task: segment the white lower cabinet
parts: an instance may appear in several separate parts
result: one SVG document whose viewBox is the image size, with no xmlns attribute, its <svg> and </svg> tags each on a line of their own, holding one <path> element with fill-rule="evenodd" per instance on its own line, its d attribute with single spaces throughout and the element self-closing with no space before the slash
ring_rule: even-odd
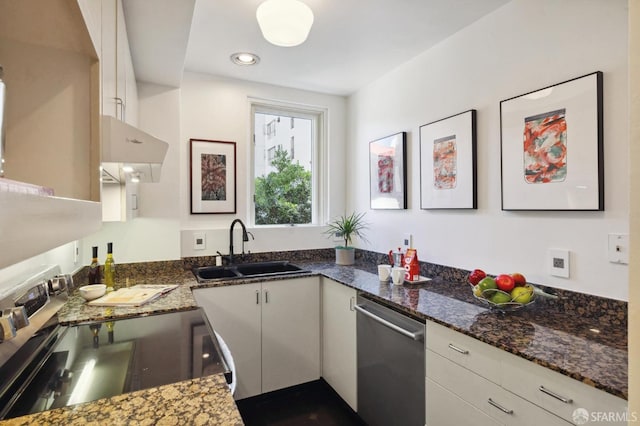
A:
<svg viewBox="0 0 640 426">
<path fill-rule="evenodd" d="M 596 412 L 625 414 L 628 402 L 612 395 L 531 362 L 433 322 L 427 320 L 426 355 L 426 373 L 427 379 L 426 406 L 427 426 L 462 424 L 448 419 L 450 415 L 457 420 L 463 412 L 471 412 L 468 405 L 503 425 L 526 426 L 549 425 L 565 426 L 581 420 L 573 420 L 574 413 L 579 409 L 591 415 Z M 465 424 L 486 424 L 469 416 Z M 612 423 L 607 424 L 626 424 L 626 422 Z M 459 405 L 461 401 L 467 405 Z"/>
<path fill-rule="evenodd" d="M 485 426 L 499 426 L 500 423 L 432 380 L 427 377 L 425 386 L 426 402 L 426 422 L 427 426 L 460 426 L 464 425 Z"/>
<path fill-rule="evenodd" d="M 356 302 L 357 291 L 354 289 L 327 278 L 322 278 L 321 300 L 322 324 L 322 376 L 327 382 L 353 410 L 357 412 L 357 358 L 356 313 L 353 307 Z"/>
<path fill-rule="evenodd" d="M 237 385 L 234 399 L 240 399 L 318 379 L 320 375 L 320 338 L 319 277 L 305 277 L 248 284 L 195 289 L 193 293 L 198 305 L 203 308 L 212 326 L 222 337 L 228 345 L 235 361 Z"/>
</svg>

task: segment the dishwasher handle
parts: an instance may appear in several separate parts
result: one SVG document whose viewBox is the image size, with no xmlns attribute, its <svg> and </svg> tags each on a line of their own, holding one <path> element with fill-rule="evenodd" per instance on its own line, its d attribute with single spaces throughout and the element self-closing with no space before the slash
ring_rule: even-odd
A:
<svg viewBox="0 0 640 426">
<path fill-rule="evenodd" d="M 412 332 L 394 324 L 387 320 L 376 315 L 365 309 L 362 305 L 356 304 L 354 307 L 356 311 L 357 311 L 370 318 L 391 329 L 405 336 L 417 341 L 422 340 L 424 333 L 423 331 Z"/>
</svg>

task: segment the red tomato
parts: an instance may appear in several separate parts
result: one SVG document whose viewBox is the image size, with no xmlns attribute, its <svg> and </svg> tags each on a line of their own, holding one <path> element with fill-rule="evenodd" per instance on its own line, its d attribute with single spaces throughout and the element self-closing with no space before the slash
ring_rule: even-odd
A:
<svg viewBox="0 0 640 426">
<path fill-rule="evenodd" d="M 501 274 L 497 276 L 495 280 L 497 285 L 499 289 L 506 292 L 510 292 L 515 286 L 515 282 L 514 278 L 510 275 L 506 274 Z"/>
</svg>

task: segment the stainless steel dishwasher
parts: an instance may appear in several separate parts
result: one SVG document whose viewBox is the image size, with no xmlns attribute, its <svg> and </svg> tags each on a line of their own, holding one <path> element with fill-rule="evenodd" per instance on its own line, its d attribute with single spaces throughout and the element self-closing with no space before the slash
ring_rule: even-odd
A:
<svg viewBox="0 0 640 426">
<path fill-rule="evenodd" d="M 424 346 L 425 324 L 358 295 L 358 301 L 355 307 L 357 314 L 357 358 L 358 414 L 369 426 L 425 426 L 425 350 Z"/>
</svg>

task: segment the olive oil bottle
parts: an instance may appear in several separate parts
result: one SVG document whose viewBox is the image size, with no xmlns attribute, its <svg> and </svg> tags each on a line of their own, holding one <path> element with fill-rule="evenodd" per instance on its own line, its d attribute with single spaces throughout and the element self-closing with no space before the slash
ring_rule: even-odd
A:
<svg viewBox="0 0 640 426">
<path fill-rule="evenodd" d="M 106 291 L 109 292 L 114 291 L 115 275 L 115 264 L 113 256 L 113 243 L 109 242 L 107 246 L 107 255 L 104 266 L 104 279 L 106 286 Z"/>
</svg>

